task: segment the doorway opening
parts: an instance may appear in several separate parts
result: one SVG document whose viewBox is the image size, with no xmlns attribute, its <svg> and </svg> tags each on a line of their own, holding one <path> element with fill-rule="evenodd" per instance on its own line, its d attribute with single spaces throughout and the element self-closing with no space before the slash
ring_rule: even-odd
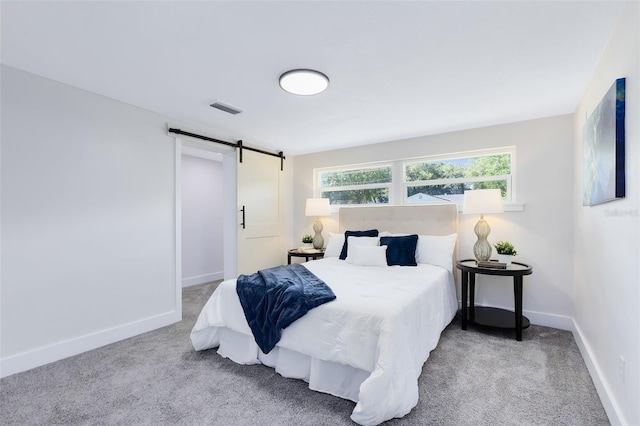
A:
<svg viewBox="0 0 640 426">
<path fill-rule="evenodd" d="M 236 153 L 234 149 L 191 140 L 187 138 L 175 138 L 175 226 L 176 248 L 175 258 L 176 264 L 176 307 L 181 312 L 183 287 L 233 277 L 236 273 L 236 211 Z M 214 196 L 215 200 L 199 200 L 198 196 Z M 207 182 L 206 179 L 219 179 L 219 182 Z M 197 253 L 200 248 L 204 253 Z M 198 183 L 199 178 L 205 180 Z"/>
</svg>

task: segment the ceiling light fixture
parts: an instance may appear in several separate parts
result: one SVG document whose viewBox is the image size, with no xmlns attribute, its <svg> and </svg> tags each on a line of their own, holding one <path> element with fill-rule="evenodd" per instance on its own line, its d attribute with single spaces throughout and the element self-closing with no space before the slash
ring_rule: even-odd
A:
<svg viewBox="0 0 640 426">
<path fill-rule="evenodd" d="M 307 69 L 296 69 L 285 72 L 281 75 L 279 81 L 280 87 L 287 92 L 297 95 L 314 95 L 322 92 L 329 86 L 329 78 L 324 74 L 318 71 Z"/>
</svg>

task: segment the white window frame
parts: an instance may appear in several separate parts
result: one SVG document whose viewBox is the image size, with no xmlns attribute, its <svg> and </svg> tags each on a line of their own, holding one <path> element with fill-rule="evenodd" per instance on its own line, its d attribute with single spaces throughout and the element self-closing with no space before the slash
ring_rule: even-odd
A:
<svg viewBox="0 0 640 426">
<path fill-rule="evenodd" d="M 478 150 L 438 155 L 402 160 L 402 204 L 407 204 L 407 191 L 409 187 L 416 186 L 423 186 L 452 184 L 476 182 L 498 181 L 505 180 L 507 184 L 507 194 L 505 199 L 505 203 L 510 203 L 516 200 L 515 193 L 515 176 L 516 146 L 508 146 L 499 148 Z M 406 181 L 406 167 L 411 164 L 470 158 L 477 157 L 483 157 L 510 154 L 510 166 L 511 174 L 505 175 L 469 177 L 415 181 Z"/>
<path fill-rule="evenodd" d="M 389 204 L 331 205 L 331 212 L 336 214 L 340 207 L 395 205 L 407 205 L 407 187 L 412 186 L 439 185 L 445 184 L 507 180 L 507 197 L 504 204 L 505 211 L 524 211 L 524 204 L 516 202 L 516 146 L 506 146 L 497 148 L 467 151 L 419 157 L 398 159 L 389 161 L 364 163 L 337 166 L 313 169 L 313 193 L 316 198 L 321 197 L 322 192 L 358 189 L 388 188 L 389 194 Z M 408 164 L 465 158 L 498 155 L 509 154 L 511 159 L 511 173 L 508 175 L 462 178 L 441 179 L 424 181 L 406 181 L 405 169 Z M 320 176 L 322 172 L 348 171 L 369 168 L 386 167 L 391 167 L 392 179 L 391 183 L 354 185 L 325 188 L 320 187 Z M 461 201 L 457 206 L 461 209 Z"/>
<path fill-rule="evenodd" d="M 337 212 L 340 207 L 346 207 L 394 205 L 394 184 L 397 174 L 393 162 L 382 162 L 355 164 L 346 166 L 339 166 L 314 169 L 314 198 L 320 198 L 323 192 L 333 192 L 350 190 L 373 189 L 386 188 L 389 192 L 389 202 L 386 204 L 359 204 L 337 205 L 331 205 L 331 212 Z M 391 182 L 385 183 L 366 184 L 331 187 L 321 187 L 321 173 L 330 172 L 342 171 L 346 172 L 354 170 L 381 168 L 388 167 L 391 169 Z"/>
</svg>

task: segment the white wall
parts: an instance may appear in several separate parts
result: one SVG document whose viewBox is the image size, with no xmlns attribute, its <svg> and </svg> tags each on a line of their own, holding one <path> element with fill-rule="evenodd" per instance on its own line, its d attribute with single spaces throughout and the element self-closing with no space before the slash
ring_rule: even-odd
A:
<svg viewBox="0 0 640 426">
<path fill-rule="evenodd" d="M 533 323 L 568 329 L 572 328 L 573 304 L 573 274 L 571 262 L 572 241 L 573 147 L 573 119 L 570 115 L 549 118 L 398 141 L 299 156 L 295 160 L 293 211 L 294 215 L 294 238 L 311 232 L 313 218 L 304 217 L 304 200 L 313 195 L 313 168 L 449 153 L 516 145 L 517 201 L 525 204 L 524 211 L 485 216 L 491 227 L 490 242 L 506 239 L 514 243 L 519 253 L 517 260 L 533 264 L 533 274 L 524 279 L 524 311 Z M 478 276 L 476 303 L 513 309 L 513 284 L 509 277 L 496 277 Z M 476 239 L 473 229 L 478 216 L 460 214 L 460 257 L 473 258 L 472 247 Z M 324 236 L 328 231 L 337 232 L 337 216 L 323 221 L 325 227 Z"/>
<path fill-rule="evenodd" d="M 640 304 L 640 212 L 640 66 L 640 8 L 638 2 L 630 2 L 576 111 L 575 120 L 574 160 L 576 164 L 574 177 L 573 214 L 574 223 L 575 311 L 576 335 L 608 414 L 614 424 L 639 425 L 640 419 L 640 324 L 637 312 Z M 591 113 L 615 80 L 626 76 L 626 198 L 600 205 L 588 207 L 582 207 L 582 190 L 583 128 L 587 115 Z M 620 369 L 620 355 L 626 362 L 624 379 Z"/>
<path fill-rule="evenodd" d="M 223 160 L 224 194 L 225 204 L 223 208 L 224 222 L 223 236 L 224 240 L 224 279 L 229 279 L 236 278 L 237 264 L 237 228 L 239 225 L 237 205 L 237 155 L 236 150 L 224 153 Z"/>
<path fill-rule="evenodd" d="M 216 161 L 189 155 L 182 155 L 181 167 L 182 247 L 182 285 L 187 286 L 201 284 L 223 278 L 223 209 L 224 201 L 222 167 L 222 161 Z"/>
<path fill-rule="evenodd" d="M 166 134 L 166 117 L 2 65 L 2 130 L 1 189 L 2 193 L 1 240 L 1 375 L 7 375 L 181 320 L 181 299 L 176 289 L 175 196 L 174 178 L 176 162 L 174 140 Z"/>
</svg>

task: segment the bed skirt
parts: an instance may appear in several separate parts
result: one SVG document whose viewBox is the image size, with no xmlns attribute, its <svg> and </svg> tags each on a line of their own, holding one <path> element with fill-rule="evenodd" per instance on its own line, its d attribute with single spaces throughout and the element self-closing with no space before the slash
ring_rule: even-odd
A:
<svg viewBox="0 0 640 426">
<path fill-rule="evenodd" d="M 220 328 L 218 332 L 219 346 L 217 351 L 220 356 L 227 358 L 239 364 L 254 364 L 261 363 L 274 369 L 277 373 L 286 378 L 302 379 L 308 383 L 311 390 L 329 394 L 358 403 L 360 385 L 368 378 L 371 373 L 364 370 L 345 365 L 308 356 L 299 352 L 277 346 L 267 354 L 263 353 L 256 344 L 253 337 L 227 328 Z"/>
</svg>

